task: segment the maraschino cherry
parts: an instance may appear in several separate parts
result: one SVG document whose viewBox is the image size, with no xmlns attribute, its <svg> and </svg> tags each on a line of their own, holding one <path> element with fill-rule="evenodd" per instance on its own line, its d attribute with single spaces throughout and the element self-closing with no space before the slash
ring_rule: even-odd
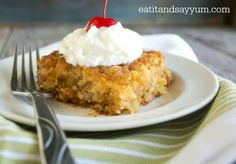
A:
<svg viewBox="0 0 236 164">
<path fill-rule="evenodd" d="M 104 0 L 103 8 L 102 17 L 100 16 L 95 17 L 90 20 L 87 25 L 86 30 L 87 32 L 92 26 L 96 26 L 98 28 L 105 27 L 109 27 L 116 24 L 117 22 L 118 21 L 112 18 L 106 18 L 106 12 L 107 4 L 107 0 Z"/>
</svg>

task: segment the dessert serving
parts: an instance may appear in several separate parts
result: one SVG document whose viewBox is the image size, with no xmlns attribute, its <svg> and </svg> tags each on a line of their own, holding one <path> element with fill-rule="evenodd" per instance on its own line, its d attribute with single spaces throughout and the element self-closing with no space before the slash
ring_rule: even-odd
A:
<svg viewBox="0 0 236 164">
<path fill-rule="evenodd" d="M 103 17 L 96 17 L 90 20 L 84 28 L 78 29 L 64 38 L 61 43 L 58 49 L 47 56 L 44 56 L 38 63 L 38 81 L 40 89 L 53 94 L 57 100 L 68 103 L 70 103 L 85 107 L 89 107 L 93 109 L 98 113 L 109 115 L 117 115 L 125 113 L 137 113 L 142 105 L 148 103 L 156 97 L 166 93 L 168 85 L 171 81 L 171 73 L 165 66 L 163 55 L 157 51 L 143 51 L 142 37 L 137 33 L 131 30 L 124 28 L 121 23 L 112 18 L 105 18 L 107 0 L 104 0 Z"/>
</svg>

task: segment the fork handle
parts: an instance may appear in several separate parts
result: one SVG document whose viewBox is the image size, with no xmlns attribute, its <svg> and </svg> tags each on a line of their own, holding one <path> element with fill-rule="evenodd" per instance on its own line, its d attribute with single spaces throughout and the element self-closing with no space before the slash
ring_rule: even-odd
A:
<svg viewBox="0 0 236 164">
<path fill-rule="evenodd" d="M 46 98 L 33 92 L 32 97 L 34 104 L 37 131 L 39 143 L 40 153 L 41 156 L 43 161 L 42 162 L 46 164 L 73 164 L 75 163 L 72 156 L 67 143 L 65 135 L 59 124 L 57 119 L 53 111 L 49 106 L 46 101 Z"/>
</svg>

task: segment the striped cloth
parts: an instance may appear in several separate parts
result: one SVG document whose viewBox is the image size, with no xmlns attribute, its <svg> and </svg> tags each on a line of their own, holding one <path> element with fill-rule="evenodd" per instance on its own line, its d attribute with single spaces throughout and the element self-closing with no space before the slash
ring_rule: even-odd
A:
<svg viewBox="0 0 236 164">
<path fill-rule="evenodd" d="M 225 113 L 236 107 L 236 85 L 229 81 L 219 78 L 220 85 L 220 89 L 214 101 L 200 110 L 187 116 L 175 120 L 160 124 L 141 128 L 121 131 L 84 133 L 73 132 L 67 133 L 69 140 L 70 147 L 75 158 L 78 163 L 158 163 L 170 161 L 172 159 L 182 150 L 213 121 Z M 40 159 L 37 140 L 37 137 L 33 129 L 12 122 L 0 116 L 0 163 L 17 163 L 21 164 L 40 163 Z"/>
</svg>

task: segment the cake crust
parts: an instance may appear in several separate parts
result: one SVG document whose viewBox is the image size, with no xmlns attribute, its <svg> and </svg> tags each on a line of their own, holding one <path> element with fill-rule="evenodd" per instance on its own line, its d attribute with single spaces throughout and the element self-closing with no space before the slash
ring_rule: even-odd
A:
<svg viewBox="0 0 236 164">
<path fill-rule="evenodd" d="M 142 56 L 129 64 L 125 64 L 112 66 L 98 66 L 94 67 L 78 66 L 74 66 L 66 62 L 64 56 L 57 51 L 53 51 L 50 55 L 42 57 L 42 59 L 38 61 L 38 82 L 40 89 L 53 94 L 56 99 L 63 102 L 75 104 L 81 106 L 93 108 L 96 112 L 108 115 L 118 115 L 124 113 L 137 113 L 142 105 L 148 103 L 156 97 L 166 93 L 167 91 L 167 87 L 171 80 L 171 72 L 165 67 L 163 55 L 157 51 L 151 51 L 143 52 Z"/>
</svg>

